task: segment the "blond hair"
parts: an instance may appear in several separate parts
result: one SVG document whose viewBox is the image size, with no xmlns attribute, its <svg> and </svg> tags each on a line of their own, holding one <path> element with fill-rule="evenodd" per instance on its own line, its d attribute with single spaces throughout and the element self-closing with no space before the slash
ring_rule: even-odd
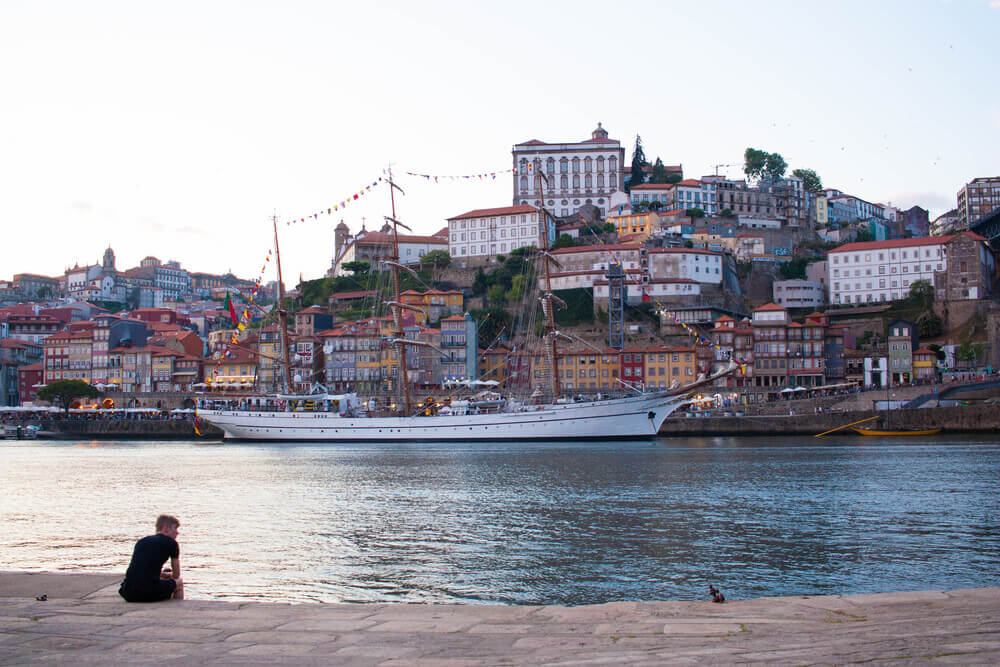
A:
<svg viewBox="0 0 1000 667">
<path fill-rule="evenodd" d="M 175 517 L 170 515 L 162 514 L 156 519 L 156 529 L 158 533 L 168 526 L 179 527 L 180 521 Z"/>
</svg>

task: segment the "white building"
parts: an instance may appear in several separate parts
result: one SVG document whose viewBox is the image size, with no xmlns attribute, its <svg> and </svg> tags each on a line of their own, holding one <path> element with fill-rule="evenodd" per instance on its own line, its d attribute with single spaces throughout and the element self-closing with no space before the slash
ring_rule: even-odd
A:
<svg viewBox="0 0 1000 667">
<path fill-rule="evenodd" d="M 531 246 L 542 247 L 540 211 L 532 206 L 520 205 L 509 207 L 474 210 L 448 219 L 448 251 L 458 266 L 470 263 L 484 263 L 492 260 L 499 254 L 505 254 L 520 247 Z M 551 233 L 549 241 L 554 240 Z M 548 226 L 552 227 L 551 220 Z"/>
<path fill-rule="evenodd" d="M 922 279 L 934 285 L 934 273 L 947 270 L 945 244 L 954 237 L 944 236 L 870 242 L 850 243 L 830 251 L 827 257 L 828 278 L 827 283 L 830 287 L 830 304 L 886 302 L 906 298 L 913 283 Z"/>
<path fill-rule="evenodd" d="M 579 246 L 559 249 L 552 252 L 553 257 L 563 266 L 551 274 L 552 289 L 593 288 L 603 279 L 610 263 L 621 263 L 627 281 L 645 281 L 649 284 L 663 282 L 663 286 L 658 288 L 657 295 L 675 294 L 670 289 L 692 294 L 700 294 L 701 284 L 722 285 L 722 253 L 692 248 L 657 248 L 647 249 L 637 245 L 612 245 L 607 246 Z M 539 276 L 539 286 L 543 285 L 544 276 Z M 692 283 L 697 284 L 697 288 L 684 286 Z M 681 287 L 670 286 L 674 283 L 679 283 Z"/>
<path fill-rule="evenodd" d="M 548 143 L 537 140 L 532 140 L 515 145 L 512 150 L 514 172 L 513 177 L 513 202 L 514 206 L 542 205 L 537 188 L 537 172 L 541 171 L 548 180 L 542 184 L 547 210 L 558 216 L 570 215 L 584 205 L 589 204 L 597 207 L 603 216 L 611 209 L 611 195 L 624 190 L 623 168 L 626 153 L 618 140 L 611 140 L 599 122 L 590 139 L 575 143 Z"/>
<path fill-rule="evenodd" d="M 625 280 L 626 296 L 626 301 L 631 304 L 636 304 L 644 301 L 647 296 L 652 302 L 667 298 L 688 297 L 698 297 L 701 293 L 701 284 L 692 280 L 680 280 L 662 279 L 660 280 L 652 280 L 644 284 L 636 280 Z M 594 301 L 604 304 L 609 300 L 609 281 L 603 278 L 594 283 L 593 290 Z"/>
<path fill-rule="evenodd" d="M 378 263 L 392 255 L 393 234 L 388 232 L 361 232 L 358 236 L 348 241 L 328 275 L 346 275 L 350 273 L 343 268 L 345 264 L 356 261 L 369 262 L 372 267 L 377 267 Z M 434 250 L 449 250 L 448 240 L 442 235 L 424 236 L 398 234 L 399 261 L 403 264 L 418 264 L 421 257 Z"/>
<path fill-rule="evenodd" d="M 787 308 L 810 308 L 815 309 L 825 305 L 826 297 L 824 286 L 822 282 L 798 279 L 775 281 L 772 286 L 774 303 Z"/>
</svg>

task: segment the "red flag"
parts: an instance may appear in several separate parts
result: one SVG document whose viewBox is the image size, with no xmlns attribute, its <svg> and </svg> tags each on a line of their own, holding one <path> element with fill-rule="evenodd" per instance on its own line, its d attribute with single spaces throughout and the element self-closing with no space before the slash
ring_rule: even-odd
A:
<svg viewBox="0 0 1000 667">
<path fill-rule="evenodd" d="M 225 306 L 229 312 L 234 326 L 238 323 L 238 319 L 233 302 L 232 301 L 229 293 L 227 290 L 225 302 Z"/>
</svg>

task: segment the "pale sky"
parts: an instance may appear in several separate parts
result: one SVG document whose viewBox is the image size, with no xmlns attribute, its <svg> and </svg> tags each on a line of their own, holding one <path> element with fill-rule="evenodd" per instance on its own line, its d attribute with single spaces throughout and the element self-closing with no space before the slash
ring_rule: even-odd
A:
<svg viewBox="0 0 1000 667">
<path fill-rule="evenodd" d="M 626 162 L 639 133 L 648 157 L 683 164 L 686 178 L 713 173 L 715 164 L 740 164 L 746 146 L 781 152 L 790 168 L 815 168 L 825 184 L 872 201 L 929 208 L 933 217 L 955 206 L 956 191 L 972 177 L 1000 175 L 1000 0 L 809 2 L 686 1 L 682 2 L 317 2 L 61 2 L 2 0 L 0 10 L 0 280 L 21 272 L 60 275 L 67 266 L 96 262 L 110 242 L 123 269 L 147 255 L 179 260 L 186 269 L 257 277 L 272 240 L 270 215 L 295 219 L 331 207 L 375 180 L 390 161 L 407 196 L 397 200 L 397 217 L 419 233 L 434 233 L 451 217 L 471 209 L 511 205 L 512 179 L 429 183 L 402 173 L 467 174 L 510 169 L 512 144 L 535 138 L 555 142 L 587 139 L 598 121 L 626 147 Z M 330 267 L 334 226 L 342 219 L 356 232 L 363 220 L 376 229 L 390 212 L 387 191 L 381 186 L 334 215 L 279 229 L 286 283 L 318 277 Z M 741 178 L 740 165 L 724 172 Z"/>
</svg>

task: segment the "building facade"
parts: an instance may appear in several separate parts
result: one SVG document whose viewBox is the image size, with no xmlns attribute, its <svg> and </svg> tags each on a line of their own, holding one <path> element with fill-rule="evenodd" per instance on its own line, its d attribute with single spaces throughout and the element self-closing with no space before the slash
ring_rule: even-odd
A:
<svg viewBox="0 0 1000 667">
<path fill-rule="evenodd" d="M 447 249 L 456 264 L 461 267 L 492 262 L 499 254 L 504 254 L 521 247 L 544 247 L 543 233 L 549 232 L 549 242 L 554 242 L 554 224 L 547 224 L 543 230 L 540 211 L 529 204 L 509 207 L 473 210 L 448 219 L 448 234 Z"/>
<path fill-rule="evenodd" d="M 512 150 L 513 166 L 513 205 L 542 207 L 543 202 L 538 191 L 538 172 L 544 173 L 547 183 L 541 184 L 545 195 L 544 206 L 555 215 L 566 216 L 576 212 L 581 206 L 592 205 L 599 209 L 602 217 L 611 209 L 611 196 L 624 190 L 623 166 L 625 161 L 625 150 L 618 140 L 609 139 L 607 132 L 599 122 L 590 139 L 573 143 L 548 143 L 537 140 L 532 140 L 515 145 Z"/>
<path fill-rule="evenodd" d="M 967 229 L 979 220 L 1000 208 L 1000 176 L 975 178 L 960 189 L 957 194 L 957 211 L 958 225 L 960 229 Z"/>
</svg>

